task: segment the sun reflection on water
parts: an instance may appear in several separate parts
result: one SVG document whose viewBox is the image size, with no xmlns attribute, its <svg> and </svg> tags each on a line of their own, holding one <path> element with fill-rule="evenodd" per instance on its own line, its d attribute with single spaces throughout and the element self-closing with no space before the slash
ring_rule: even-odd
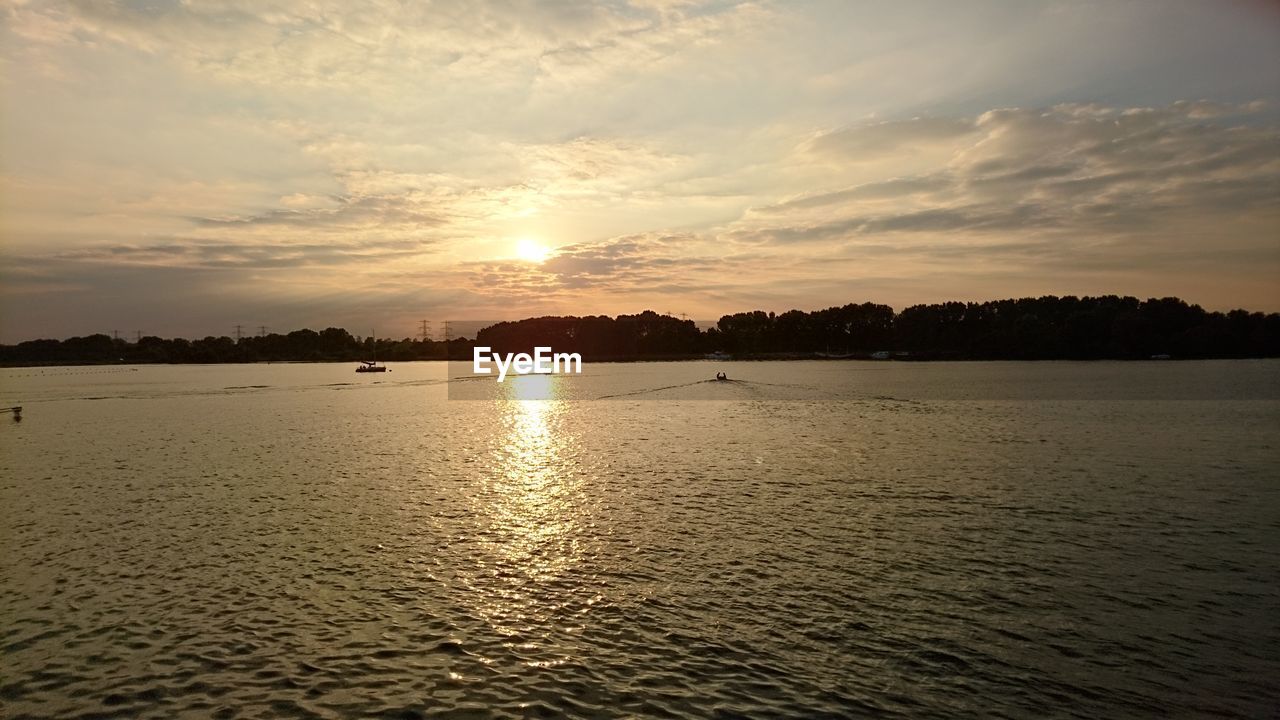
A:
<svg viewBox="0 0 1280 720">
<path fill-rule="evenodd" d="M 572 437 L 561 429 L 565 409 L 563 400 L 550 399 L 555 393 L 554 379 L 548 376 L 521 376 L 512 384 L 508 397 L 501 401 L 506 432 L 496 450 L 497 458 L 491 483 L 491 529 L 504 540 L 498 549 L 508 562 L 529 578 L 547 577 L 571 565 L 574 554 L 574 535 L 579 519 L 575 501 L 578 479 L 571 466 Z"/>
<path fill-rule="evenodd" d="M 582 477 L 578 463 L 576 435 L 569 429 L 568 403 L 558 397 L 555 377 L 528 375 L 504 383 L 503 396 L 497 399 L 498 424 L 490 441 L 490 452 L 473 504 L 475 522 L 485 550 L 482 563 L 472 578 L 477 610 L 494 630 L 516 642 L 535 628 L 559 625 L 565 619 L 560 616 L 580 588 L 573 573 L 582 560 L 582 535 L 587 513 L 581 498 Z M 551 660 L 534 649 L 519 644 L 518 651 L 541 663 Z"/>
</svg>

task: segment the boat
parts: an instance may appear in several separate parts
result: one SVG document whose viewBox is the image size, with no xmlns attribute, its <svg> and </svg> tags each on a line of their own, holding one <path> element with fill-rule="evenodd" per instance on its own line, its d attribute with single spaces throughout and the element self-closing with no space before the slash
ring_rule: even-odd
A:
<svg viewBox="0 0 1280 720">
<path fill-rule="evenodd" d="M 356 368 L 357 373 L 387 372 L 388 368 L 384 365 L 378 365 L 376 359 L 376 342 L 377 344 L 376 334 L 371 332 L 371 336 L 373 340 L 373 360 L 361 361 L 361 365 Z"/>
<path fill-rule="evenodd" d="M 732 356 L 729 354 L 719 350 L 704 355 L 704 359 L 711 360 L 731 360 Z"/>
</svg>

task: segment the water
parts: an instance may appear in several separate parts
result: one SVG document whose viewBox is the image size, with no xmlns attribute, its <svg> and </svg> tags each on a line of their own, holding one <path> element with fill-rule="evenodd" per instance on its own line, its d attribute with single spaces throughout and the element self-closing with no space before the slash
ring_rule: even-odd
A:
<svg viewBox="0 0 1280 720">
<path fill-rule="evenodd" d="M 1152 363 L 698 363 L 593 365 L 586 376 L 448 382 L 443 364 L 398 364 L 380 377 L 356 376 L 351 365 L 0 369 L 0 406 L 25 405 L 21 423 L 0 417 L 0 714 L 6 717 L 707 717 L 712 716 L 1263 717 L 1280 705 L 1280 362 Z M 738 383 L 705 383 L 719 369 Z M 477 399 L 446 401 L 450 388 Z"/>
</svg>

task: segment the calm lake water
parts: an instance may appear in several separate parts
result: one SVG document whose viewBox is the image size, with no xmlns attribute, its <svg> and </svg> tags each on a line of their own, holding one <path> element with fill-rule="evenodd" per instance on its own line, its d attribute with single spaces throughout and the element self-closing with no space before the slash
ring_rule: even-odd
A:
<svg viewBox="0 0 1280 720">
<path fill-rule="evenodd" d="M 673 363 L 592 365 L 583 377 L 448 381 L 444 364 L 393 364 L 391 374 L 356 375 L 352 364 L 0 369 L 0 406 L 25 405 L 21 423 L 0 416 L 0 715 L 7 717 L 707 717 L 712 716 L 1265 717 L 1280 705 L 1280 361 L 1141 363 Z M 705 383 L 720 369 L 736 382 Z"/>
</svg>

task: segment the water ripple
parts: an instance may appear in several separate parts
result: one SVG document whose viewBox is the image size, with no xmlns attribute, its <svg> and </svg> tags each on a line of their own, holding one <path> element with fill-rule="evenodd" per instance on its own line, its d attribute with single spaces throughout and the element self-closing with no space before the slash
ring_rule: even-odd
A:
<svg viewBox="0 0 1280 720">
<path fill-rule="evenodd" d="M 1027 403 L 915 399 L 847 386 L 839 402 L 581 402 L 525 400 L 516 391 L 489 402 L 446 402 L 442 383 L 419 382 L 408 372 L 404 385 L 353 385 L 339 393 L 321 382 L 255 388 L 238 379 L 203 390 L 120 388 L 121 400 L 48 400 L 24 422 L 0 431 L 0 656 L 0 697 L 6 718 L 453 717 L 1266 716 L 1280 705 L 1280 630 L 1274 620 L 1280 574 L 1275 403 L 1250 401 Z"/>
</svg>

